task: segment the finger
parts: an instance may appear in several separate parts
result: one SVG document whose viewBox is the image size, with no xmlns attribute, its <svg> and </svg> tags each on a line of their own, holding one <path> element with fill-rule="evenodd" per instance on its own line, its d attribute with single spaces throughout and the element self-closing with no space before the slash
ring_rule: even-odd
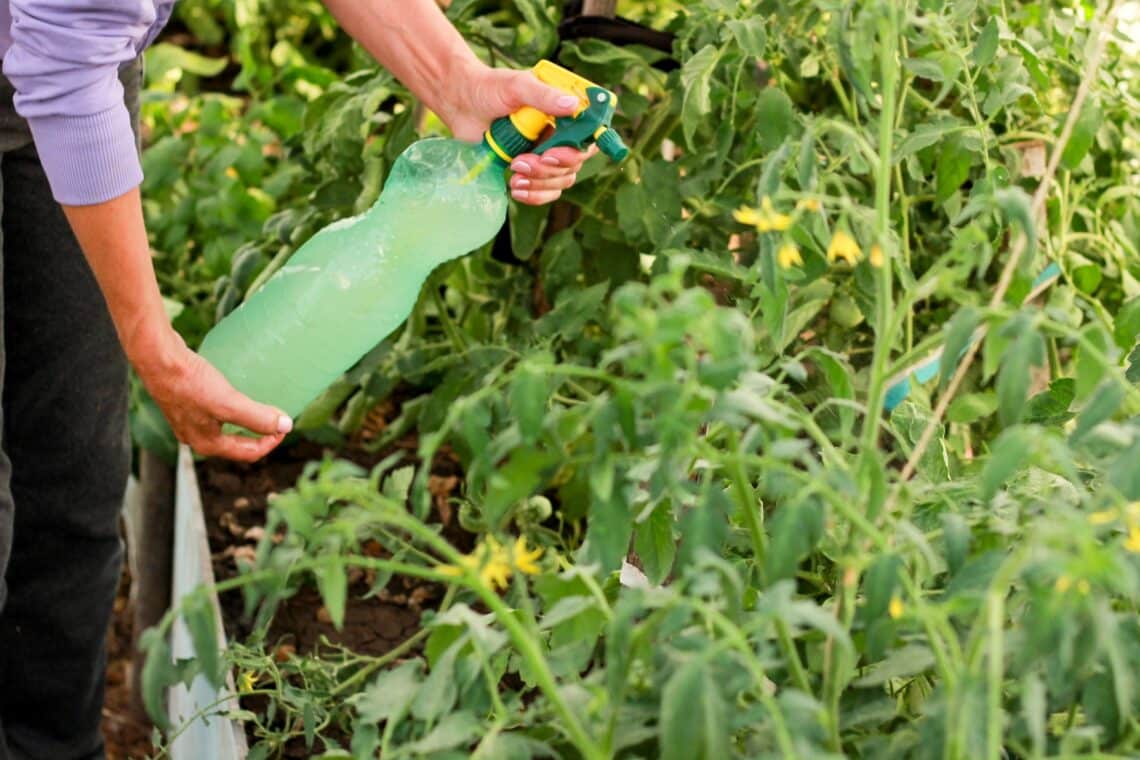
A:
<svg viewBox="0 0 1140 760">
<path fill-rule="evenodd" d="M 597 152 L 596 145 L 591 145 L 588 150 L 583 151 L 568 147 L 555 147 L 543 153 L 540 164 L 548 166 L 567 167 L 576 170 L 580 168 L 583 163 Z"/>
<path fill-rule="evenodd" d="M 557 187 L 564 189 L 573 185 L 577 177 L 577 173 L 569 169 L 561 169 L 550 172 L 536 172 L 530 175 L 514 174 L 510 180 L 511 189 L 546 189 Z"/>
<path fill-rule="evenodd" d="M 512 196 L 518 201 L 526 205 L 539 206 L 551 203 L 559 199 L 562 193 L 562 190 L 555 190 L 533 191 L 532 190 L 516 190 L 512 192 Z"/>
<path fill-rule="evenodd" d="M 241 462 L 253 462 L 262 458 L 279 445 L 284 438 L 284 434 L 262 436 L 261 438 L 252 438 L 240 435 L 217 435 L 206 439 L 198 445 L 192 447 L 198 453 L 204 456 L 219 457 Z"/>
<path fill-rule="evenodd" d="M 235 424 L 252 432 L 264 435 L 276 435 L 291 432 L 293 425 L 292 419 L 274 407 L 253 401 L 230 386 L 226 382 L 224 390 L 220 391 L 218 402 L 214 408 L 221 422 Z"/>
<path fill-rule="evenodd" d="M 517 71 L 509 73 L 506 83 L 505 102 L 512 111 L 525 106 L 531 106 L 551 116 L 565 116 L 573 114 L 579 107 L 581 102 L 577 96 L 543 83 L 530 72 Z"/>
<path fill-rule="evenodd" d="M 553 190 L 561 191 L 566 190 L 573 186 L 577 179 L 577 175 L 572 173 L 567 175 L 534 180 L 530 181 L 528 186 L 518 189 L 525 189 L 535 192 L 541 192 Z"/>
</svg>

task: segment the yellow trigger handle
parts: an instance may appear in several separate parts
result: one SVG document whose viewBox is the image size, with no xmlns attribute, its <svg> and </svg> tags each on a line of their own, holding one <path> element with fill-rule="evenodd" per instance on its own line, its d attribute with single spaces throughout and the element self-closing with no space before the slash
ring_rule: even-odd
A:
<svg viewBox="0 0 1140 760">
<path fill-rule="evenodd" d="M 541 81 L 578 97 L 580 102 L 579 107 L 572 116 L 576 117 L 589 106 L 588 88 L 597 87 L 594 83 L 550 61 L 543 60 L 533 67 L 532 73 Z M 531 141 L 537 141 L 547 127 L 555 127 L 555 118 L 533 107 L 525 106 L 509 116 L 512 123 L 521 134 Z"/>
</svg>

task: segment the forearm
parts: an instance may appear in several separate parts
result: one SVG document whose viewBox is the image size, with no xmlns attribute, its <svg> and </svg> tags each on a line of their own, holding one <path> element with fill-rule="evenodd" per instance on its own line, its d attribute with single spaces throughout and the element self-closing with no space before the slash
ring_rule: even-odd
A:
<svg viewBox="0 0 1140 760">
<path fill-rule="evenodd" d="M 464 78 L 463 72 L 482 65 L 433 0 L 324 0 L 325 4 L 348 33 L 431 109 L 438 112 L 448 110 L 447 97 Z"/>
<path fill-rule="evenodd" d="M 168 322 L 153 267 L 143 217 L 139 192 L 137 188 L 104 203 L 81 206 L 63 206 L 64 211 L 104 296 L 121 343 L 131 363 L 140 369 L 157 368 L 169 358 L 167 352 L 173 333 Z"/>
</svg>

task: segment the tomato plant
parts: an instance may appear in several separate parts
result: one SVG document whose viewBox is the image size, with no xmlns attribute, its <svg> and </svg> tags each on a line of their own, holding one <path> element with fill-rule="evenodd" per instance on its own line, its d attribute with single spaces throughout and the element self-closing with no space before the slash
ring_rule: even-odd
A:
<svg viewBox="0 0 1140 760">
<path fill-rule="evenodd" d="M 621 91 L 621 128 L 634 150 L 626 167 L 592 164 L 558 209 L 515 209 L 498 245 L 440 268 L 410 320 L 308 409 L 299 425 L 321 442 L 339 443 L 398 388 L 404 401 L 375 448 L 410 430 L 418 434 L 417 462 L 430 463 L 446 446 L 465 472 L 455 505 L 464 527 L 481 537 L 474 552 L 460 554 L 430 521 L 430 469 L 391 457 L 369 474 L 332 461 L 313 463 L 295 490 L 276 499 L 255 561 L 222 590 L 241 588 L 261 623 L 304 581 L 316 583 L 335 622 L 343 612 L 350 568 L 429 579 L 450 589 L 407 646 L 378 661 L 347 652 L 277 661 L 267 641 L 239 642 L 223 661 L 206 645 L 196 668 L 215 677 L 230 663 L 285 721 L 252 714 L 264 758 L 298 735 L 326 757 L 1069 757 L 1138 752 L 1140 541 L 1140 303 L 1134 66 L 1138 54 L 1127 5 L 959 1 L 623 3 L 623 11 L 673 34 L 673 53 L 586 39 L 558 44 L 555 5 L 525 0 L 512 3 L 453 2 L 450 16 L 487 59 L 523 66 L 545 55 Z M 442 128 L 384 73 L 365 68 L 316 94 L 282 147 L 280 203 L 221 277 L 221 315 L 320 224 L 373 203 L 393 158 L 418 135 Z M 152 635 L 152 688 L 195 672 L 167 665 L 159 630 Z M 180 610 L 201 642 L 213 642 L 210 617 L 191 604 Z"/>
</svg>

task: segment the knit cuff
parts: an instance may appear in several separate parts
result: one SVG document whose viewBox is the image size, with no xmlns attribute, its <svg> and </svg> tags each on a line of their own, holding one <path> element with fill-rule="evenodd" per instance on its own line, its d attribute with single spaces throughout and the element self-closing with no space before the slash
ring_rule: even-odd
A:
<svg viewBox="0 0 1140 760">
<path fill-rule="evenodd" d="M 127 108 L 122 103 L 95 115 L 34 117 L 28 120 L 40 158 L 56 201 L 64 205 L 93 205 L 119 197 L 140 184 L 143 176 L 136 140 Z"/>
</svg>

